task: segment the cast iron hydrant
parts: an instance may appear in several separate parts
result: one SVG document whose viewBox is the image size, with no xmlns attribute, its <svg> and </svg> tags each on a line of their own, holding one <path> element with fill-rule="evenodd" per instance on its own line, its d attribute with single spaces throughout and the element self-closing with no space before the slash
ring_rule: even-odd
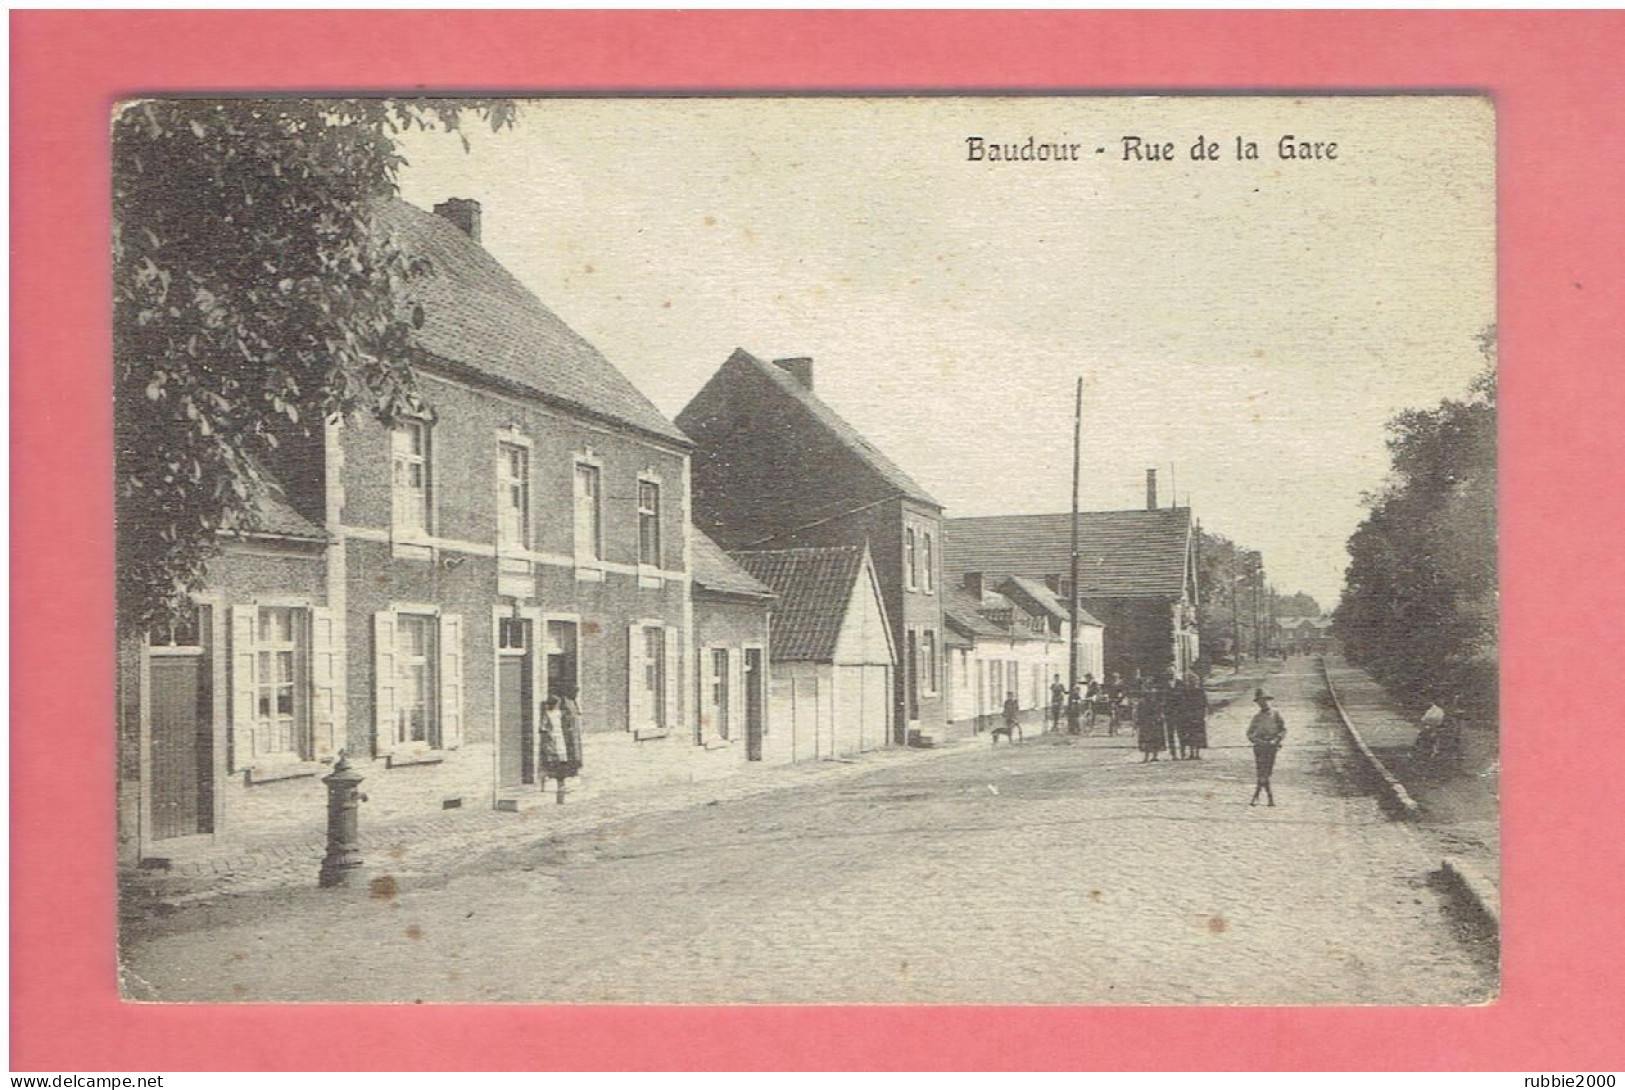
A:
<svg viewBox="0 0 1625 1090">
<path fill-rule="evenodd" d="M 359 804 L 367 798 L 358 789 L 364 777 L 350 766 L 346 755 L 341 751 L 331 773 L 322 779 L 328 790 L 327 823 L 327 849 L 319 875 L 319 886 L 325 888 L 347 884 L 352 873 L 358 871 L 363 862 L 359 848 Z"/>
</svg>

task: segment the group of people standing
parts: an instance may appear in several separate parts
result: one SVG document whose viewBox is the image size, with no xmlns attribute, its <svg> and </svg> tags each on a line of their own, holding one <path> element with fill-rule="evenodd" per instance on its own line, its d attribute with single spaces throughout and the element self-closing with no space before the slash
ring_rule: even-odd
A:
<svg viewBox="0 0 1625 1090">
<path fill-rule="evenodd" d="M 1172 760 L 1199 760 L 1208 744 L 1207 733 L 1208 698 L 1200 677 L 1193 673 L 1176 678 L 1171 671 L 1162 679 L 1148 679 L 1137 675 L 1132 685 L 1124 685 L 1121 675 L 1114 673 L 1104 685 L 1088 675 L 1070 692 L 1057 674 L 1051 687 L 1051 729 L 1059 731 L 1063 715 L 1068 719 L 1070 733 L 1080 734 L 1083 715 L 1101 706 L 1109 711 L 1114 733 L 1120 714 L 1133 722 L 1142 764 L 1159 760 L 1165 750 Z M 1259 708 L 1248 724 L 1247 739 L 1254 751 L 1257 781 L 1250 805 L 1256 805 L 1261 795 L 1271 807 L 1275 806 L 1271 781 L 1275 760 L 1286 734 L 1285 720 L 1273 706 L 1273 696 L 1258 687 L 1253 698 Z"/>
<path fill-rule="evenodd" d="M 1201 759 L 1201 751 L 1207 747 L 1206 719 L 1208 711 L 1207 695 L 1200 679 L 1195 674 L 1146 680 L 1140 687 L 1134 710 L 1137 743 L 1142 755 L 1142 763 L 1158 760 L 1166 748 L 1171 760 Z"/>
</svg>

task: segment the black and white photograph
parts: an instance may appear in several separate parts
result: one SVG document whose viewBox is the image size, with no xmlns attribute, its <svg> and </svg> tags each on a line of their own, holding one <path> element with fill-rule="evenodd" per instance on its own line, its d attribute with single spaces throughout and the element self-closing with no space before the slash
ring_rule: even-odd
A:
<svg viewBox="0 0 1625 1090">
<path fill-rule="evenodd" d="M 120 994 L 139 1003 L 325 1003 L 1468 1006 L 1495 1002 L 1500 986 L 1495 107 L 1475 95 L 955 95 L 552 98 L 134 97 L 110 117 L 117 598 L 117 862 Z"/>
</svg>

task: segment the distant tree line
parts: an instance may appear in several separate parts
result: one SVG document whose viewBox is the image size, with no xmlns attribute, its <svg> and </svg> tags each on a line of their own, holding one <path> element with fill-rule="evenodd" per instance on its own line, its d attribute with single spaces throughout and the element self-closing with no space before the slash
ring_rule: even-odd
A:
<svg viewBox="0 0 1625 1090">
<path fill-rule="evenodd" d="M 1334 633 L 1351 660 L 1369 670 L 1399 701 L 1420 709 L 1433 702 L 1459 698 L 1480 719 L 1494 719 L 1497 693 L 1498 595 L 1496 528 L 1496 384 L 1493 329 L 1484 333 L 1482 349 L 1490 364 L 1460 400 L 1451 399 L 1430 410 L 1407 410 L 1389 422 L 1390 476 L 1382 489 L 1365 500 L 1369 513 L 1350 539 L 1345 588 L 1334 618 Z"/>
<path fill-rule="evenodd" d="M 1279 594 L 1271 585 L 1261 552 L 1247 548 L 1222 535 L 1201 530 L 1198 543 L 1198 626 L 1201 636 L 1202 658 L 1210 664 L 1216 661 L 1233 662 L 1237 645 L 1247 657 L 1274 647 L 1274 623 L 1285 618 L 1321 616 L 1320 604 L 1308 593 Z"/>
</svg>

